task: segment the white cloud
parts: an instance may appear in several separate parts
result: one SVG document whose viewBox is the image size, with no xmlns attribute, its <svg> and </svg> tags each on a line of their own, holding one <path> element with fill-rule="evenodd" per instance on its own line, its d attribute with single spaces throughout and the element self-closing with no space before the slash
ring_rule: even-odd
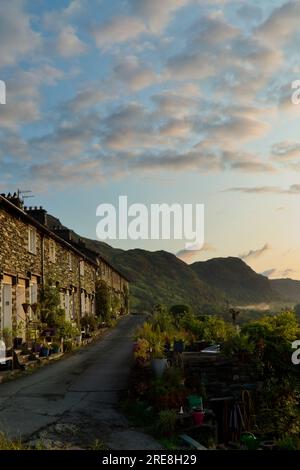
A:
<svg viewBox="0 0 300 470">
<path fill-rule="evenodd" d="M 152 33 L 159 33 L 163 31 L 171 20 L 175 12 L 179 9 L 188 4 L 191 0 L 130 0 L 131 5 L 134 13 L 140 15 L 144 19 Z"/>
<path fill-rule="evenodd" d="M 30 17 L 24 12 L 23 7 L 24 2 L 21 0 L 11 0 L 4 5 L 2 5 L 0 17 L 0 67 L 11 65 L 15 64 L 20 58 L 24 58 L 27 54 L 32 53 L 41 43 L 40 35 L 32 30 L 31 26 Z"/>
<path fill-rule="evenodd" d="M 83 54 L 87 51 L 87 47 L 79 38 L 76 34 L 75 28 L 71 26 L 67 26 L 59 35 L 56 45 L 58 51 L 61 56 L 67 58 Z"/>
<path fill-rule="evenodd" d="M 130 55 L 123 58 L 117 61 L 114 67 L 113 74 L 113 78 L 118 81 L 124 83 L 127 87 L 133 91 L 137 91 L 147 87 L 155 83 L 159 79 L 155 73 L 151 68 L 144 64 L 134 55 Z"/>
<path fill-rule="evenodd" d="M 258 27 L 255 34 L 266 42 L 273 46 L 283 46 L 286 42 L 292 38 L 293 34 L 297 31 L 299 27 L 300 5 L 299 1 L 288 1 L 281 6 L 273 10 L 270 15 L 263 24 Z"/>
<path fill-rule="evenodd" d="M 0 126 L 9 129 L 15 129 L 23 124 L 27 124 L 36 121 L 41 118 L 40 107 L 41 96 L 40 87 L 46 85 L 51 86 L 55 85 L 58 81 L 64 77 L 64 73 L 60 70 L 49 65 L 44 65 L 38 68 L 26 70 L 20 70 L 16 71 L 12 79 L 7 82 L 7 104 L 1 108 L 0 119 Z"/>
<path fill-rule="evenodd" d="M 59 31 L 64 28 L 66 24 L 75 19 L 83 12 L 83 7 L 87 5 L 85 0 L 72 0 L 66 8 L 61 10 L 53 9 L 46 12 L 43 16 L 42 21 L 44 26 L 47 30 L 54 31 Z"/>
<path fill-rule="evenodd" d="M 130 16 L 120 16 L 118 17 L 114 17 L 107 22 L 99 25 L 92 28 L 92 34 L 95 40 L 96 44 L 99 48 L 106 48 L 111 46 L 115 44 L 123 43 L 136 38 L 146 31 L 146 27 L 144 23 L 138 18 Z"/>
</svg>

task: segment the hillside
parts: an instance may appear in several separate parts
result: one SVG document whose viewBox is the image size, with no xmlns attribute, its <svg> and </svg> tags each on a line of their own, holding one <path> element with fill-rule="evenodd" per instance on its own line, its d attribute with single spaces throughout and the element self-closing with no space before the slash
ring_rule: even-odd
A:
<svg viewBox="0 0 300 470">
<path fill-rule="evenodd" d="M 93 241 L 85 239 L 87 247 L 96 251 L 100 254 L 127 276 L 132 283 L 130 287 L 131 293 L 131 305 L 133 310 L 147 310 L 157 303 L 162 303 L 170 306 L 177 303 L 189 304 L 198 310 L 200 305 L 203 311 L 206 308 L 211 310 L 213 305 L 225 303 L 223 296 L 214 289 L 198 278 L 196 273 L 185 263 L 172 254 L 164 251 L 151 252 L 144 250 L 137 249 L 125 251 L 113 248 L 103 242 Z"/>
<path fill-rule="evenodd" d="M 85 239 L 86 246 L 99 253 L 128 277 L 131 281 L 131 305 L 134 310 L 147 310 L 157 303 L 163 303 L 167 305 L 178 303 L 190 304 L 197 311 L 208 311 L 212 312 L 224 308 L 227 302 L 252 305 L 264 302 L 275 302 L 282 299 L 281 292 L 273 290 L 269 280 L 265 277 L 258 274 L 239 258 L 230 257 L 226 258 L 217 258 L 188 265 L 172 254 L 164 251 L 151 252 L 144 250 L 137 249 L 125 251 L 113 248 L 106 243 Z"/>
<path fill-rule="evenodd" d="M 299 302 L 300 304 L 300 281 L 287 278 L 283 279 L 273 279 L 269 281 L 273 290 L 275 291 L 283 298 L 290 301 Z"/>
<path fill-rule="evenodd" d="M 265 277 L 257 273 L 252 269 L 243 261 L 240 258 L 232 257 L 226 258 L 216 258 L 203 262 L 192 263 L 191 267 L 196 273 L 200 280 L 204 280 L 210 285 L 221 291 L 232 300 L 242 303 L 256 303 L 273 301 L 279 299 L 279 294 L 272 289 L 269 280 Z"/>
</svg>

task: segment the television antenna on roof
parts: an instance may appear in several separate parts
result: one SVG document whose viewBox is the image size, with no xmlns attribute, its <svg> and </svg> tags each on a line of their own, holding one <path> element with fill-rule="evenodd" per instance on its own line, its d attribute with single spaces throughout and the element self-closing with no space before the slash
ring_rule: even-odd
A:
<svg viewBox="0 0 300 470">
<path fill-rule="evenodd" d="M 17 193 L 18 199 L 22 199 L 24 202 L 24 199 L 32 198 L 36 197 L 32 194 L 31 195 L 32 191 L 30 190 L 22 190 L 18 189 Z"/>
</svg>

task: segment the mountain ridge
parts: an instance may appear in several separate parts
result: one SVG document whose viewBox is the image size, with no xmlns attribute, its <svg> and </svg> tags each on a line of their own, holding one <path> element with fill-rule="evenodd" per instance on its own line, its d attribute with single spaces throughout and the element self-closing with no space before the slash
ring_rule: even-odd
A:
<svg viewBox="0 0 300 470">
<path fill-rule="evenodd" d="M 173 254 L 163 250 L 151 252 L 143 249 L 137 249 L 125 250 L 112 247 L 104 242 L 85 238 L 84 241 L 87 247 L 96 251 L 114 266 L 126 275 L 131 282 L 131 304 L 133 310 L 149 310 L 156 304 L 161 303 L 170 306 L 176 303 L 188 304 L 197 311 L 211 313 L 222 310 L 229 304 L 254 304 L 267 303 L 291 300 L 300 301 L 300 281 L 289 280 L 293 283 L 293 299 L 290 295 L 291 286 L 289 282 L 277 283 L 256 272 L 241 259 L 234 256 L 213 258 L 188 265 Z"/>
</svg>

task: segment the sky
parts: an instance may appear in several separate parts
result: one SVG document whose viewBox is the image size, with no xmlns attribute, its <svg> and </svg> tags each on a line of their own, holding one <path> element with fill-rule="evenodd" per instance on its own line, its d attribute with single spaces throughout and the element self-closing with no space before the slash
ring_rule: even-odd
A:
<svg viewBox="0 0 300 470">
<path fill-rule="evenodd" d="M 292 103 L 292 82 L 300 78 L 300 2 L 276 0 L 39 0 L 0 0 L 0 80 L 5 81 L 7 89 L 6 105 L 0 105 L 0 191 L 13 192 L 18 188 L 32 191 L 34 198 L 26 200 L 27 205 L 42 205 L 64 223 L 83 235 L 96 239 L 96 207 L 103 202 L 117 205 L 119 195 L 127 195 L 129 203 L 205 204 L 205 244 L 201 251 L 185 252 L 182 240 L 115 240 L 111 245 L 127 249 L 136 247 L 152 250 L 163 249 L 175 253 L 188 263 L 219 256 L 239 256 L 258 272 L 272 278 L 285 277 L 300 279 L 300 210 L 300 147 L 299 128 L 300 106 Z"/>
</svg>

